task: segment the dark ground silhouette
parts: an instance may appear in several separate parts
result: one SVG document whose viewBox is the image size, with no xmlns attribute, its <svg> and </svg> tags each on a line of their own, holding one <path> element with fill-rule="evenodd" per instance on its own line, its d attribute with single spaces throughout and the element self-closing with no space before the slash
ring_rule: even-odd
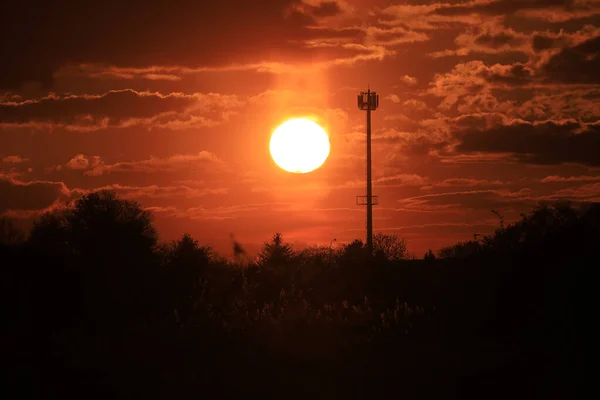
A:
<svg viewBox="0 0 600 400">
<path fill-rule="evenodd" d="M 494 234 L 426 254 L 424 260 L 405 260 L 406 246 L 399 237 L 382 235 L 375 238 L 375 256 L 368 257 L 360 240 L 335 251 L 328 247 L 296 251 L 277 233 L 255 261 L 228 262 L 187 235 L 172 243 L 160 243 L 150 215 L 137 203 L 119 199 L 113 192 L 88 193 L 71 207 L 40 217 L 26 241 L 5 218 L 0 225 L 0 257 L 2 285 L 2 384 L 3 398 L 201 398 L 434 398 L 580 398 L 583 394 L 583 321 L 592 320 L 590 295 L 581 286 L 600 263 L 600 204 L 539 206 L 515 224 L 500 227 Z"/>
</svg>

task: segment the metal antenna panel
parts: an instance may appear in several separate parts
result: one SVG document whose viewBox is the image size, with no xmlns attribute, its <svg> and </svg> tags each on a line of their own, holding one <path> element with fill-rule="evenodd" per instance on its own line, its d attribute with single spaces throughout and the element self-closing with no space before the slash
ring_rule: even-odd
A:
<svg viewBox="0 0 600 400">
<path fill-rule="evenodd" d="M 357 96 L 358 104 L 358 108 L 362 110 L 370 110 L 372 111 L 377 109 L 379 105 L 379 97 L 376 92 L 366 91 L 368 92 L 362 92 Z"/>
</svg>

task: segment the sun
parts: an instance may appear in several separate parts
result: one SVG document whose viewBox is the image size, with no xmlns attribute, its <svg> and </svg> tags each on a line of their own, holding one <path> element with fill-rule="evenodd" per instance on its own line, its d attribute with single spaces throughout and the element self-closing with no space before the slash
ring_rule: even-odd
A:
<svg viewBox="0 0 600 400">
<path fill-rule="evenodd" d="M 270 152 L 275 163 L 281 168 L 286 171 L 294 173 L 308 173 L 322 166 L 328 157 L 330 150 L 330 144 L 328 135 L 322 127 L 315 122 L 311 120 L 303 118 L 296 118 L 288 120 L 277 127 L 273 133 L 270 140 Z"/>
</svg>

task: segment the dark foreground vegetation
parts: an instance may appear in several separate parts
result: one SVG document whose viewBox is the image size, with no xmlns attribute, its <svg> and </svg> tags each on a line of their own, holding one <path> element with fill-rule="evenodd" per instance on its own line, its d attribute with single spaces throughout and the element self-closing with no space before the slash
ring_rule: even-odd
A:
<svg viewBox="0 0 600 400">
<path fill-rule="evenodd" d="M 226 261 L 187 235 L 172 244 L 160 244 L 149 214 L 136 203 L 120 199 L 110 192 L 96 192 L 79 199 L 72 207 L 40 217 L 26 241 L 5 218 L 0 226 L 0 251 L 2 307 L 2 398 L 280 398 L 372 399 L 379 398 L 580 398 L 583 394 L 583 365 L 582 320 L 593 319 L 588 295 L 581 285 L 600 264 L 600 208 L 597 203 L 574 208 L 567 204 L 538 207 L 520 221 L 500 228 L 492 235 L 441 250 L 437 257 L 429 251 L 424 260 L 404 260 L 406 245 L 395 236 L 377 235 L 375 257 L 369 258 L 359 240 L 337 251 L 327 247 L 296 251 L 277 234 L 266 244 L 257 260 L 245 259 L 241 247 L 235 246 L 237 262 Z"/>
</svg>

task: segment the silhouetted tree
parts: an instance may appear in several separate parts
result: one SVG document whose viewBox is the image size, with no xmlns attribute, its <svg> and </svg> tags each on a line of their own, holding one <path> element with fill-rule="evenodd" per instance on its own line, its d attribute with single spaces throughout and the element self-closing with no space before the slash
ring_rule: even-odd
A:
<svg viewBox="0 0 600 400">
<path fill-rule="evenodd" d="M 46 254 L 54 258 L 68 259 L 70 264 L 77 267 L 81 278 L 89 319 L 101 321 L 100 314 L 107 318 L 128 318 L 148 311 L 151 302 L 155 300 L 157 263 L 156 254 L 157 234 L 152 222 L 151 214 L 142 208 L 139 203 L 122 199 L 116 196 L 115 192 L 103 190 L 86 194 L 75 202 L 73 207 L 59 209 L 41 216 L 34 224 L 28 243 L 29 248 L 36 254 Z M 62 265 L 66 262 L 57 260 L 57 265 Z"/>
<path fill-rule="evenodd" d="M 67 210 L 66 215 L 70 232 L 70 238 L 73 251 L 95 261 L 109 261 L 113 262 L 117 259 L 133 261 L 146 260 L 151 256 L 157 243 L 158 237 L 156 230 L 152 223 L 152 215 L 137 202 L 118 198 L 115 192 L 103 190 L 90 193 L 77 200 L 73 209 Z"/>
<path fill-rule="evenodd" d="M 351 267 L 353 268 L 365 266 L 368 258 L 368 255 L 366 247 L 362 240 L 356 239 L 351 242 L 344 245 L 338 255 L 338 261 L 340 265 L 345 268 Z"/>
<path fill-rule="evenodd" d="M 436 258 L 436 257 L 432 250 L 430 249 L 425 253 L 424 258 L 426 260 L 435 260 Z"/>
<path fill-rule="evenodd" d="M 291 244 L 284 242 L 281 233 L 276 233 L 273 237 L 270 242 L 265 242 L 263 247 L 258 257 L 258 261 L 260 265 L 266 265 L 275 266 L 284 265 L 292 260 L 294 256 L 294 252 Z"/>
<path fill-rule="evenodd" d="M 348 257 L 362 257 L 365 247 L 363 241 L 359 239 L 356 239 L 351 242 L 343 246 L 342 255 Z"/>
<path fill-rule="evenodd" d="M 309 266 L 316 266 L 320 267 L 329 266 L 335 263 L 336 251 L 332 248 L 328 246 L 312 246 L 302 250 L 298 256 L 302 263 L 302 265 Z"/>
<path fill-rule="evenodd" d="M 59 255 L 65 255 L 73 253 L 72 245 L 66 212 L 66 209 L 56 209 L 50 212 L 47 212 L 39 216 L 34 222 L 27 242 L 33 251 L 49 254 Z"/>
<path fill-rule="evenodd" d="M 212 249 L 208 246 L 200 246 L 196 240 L 195 241 L 189 233 L 184 233 L 180 239 L 171 243 L 167 248 L 167 263 L 171 266 L 179 267 L 180 266 L 187 266 L 202 267 L 208 264 L 211 257 Z"/>
<path fill-rule="evenodd" d="M 462 258 L 471 256 L 483 250 L 483 248 L 480 242 L 473 240 L 469 240 L 471 241 L 460 242 L 453 245 L 442 247 L 438 252 L 438 256 L 441 258 Z"/>
<path fill-rule="evenodd" d="M 504 224 L 504 218 L 500 213 L 499 211 L 492 209 L 491 212 L 496 215 L 499 219 L 500 228 L 503 229 L 504 229 L 505 225 Z"/>
<path fill-rule="evenodd" d="M 481 239 L 458 243 L 454 245 L 442 248 L 439 252 L 441 258 L 465 257 L 484 252 L 507 253 L 543 245 L 551 238 L 558 235 L 561 239 L 556 241 L 563 247 L 568 247 L 575 244 L 574 242 L 582 239 L 581 236 L 589 237 L 594 235 L 594 229 L 587 236 L 583 234 L 585 230 L 580 226 L 589 220 L 587 210 L 593 210 L 595 206 L 589 206 L 579 211 L 573 208 L 571 202 L 559 202 L 553 205 L 537 205 L 529 215 L 521 215 L 521 219 L 505 227 L 502 218 L 498 212 L 493 212 L 501 218 L 500 228 L 490 235 L 482 235 Z M 565 234 L 571 231 L 574 235 Z"/>
<path fill-rule="evenodd" d="M 4 216 L 0 218 L 0 246 L 14 246 L 23 243 L 25 236 L 23 232 L 15 227 L 12 219 Z"/>
<path fill-rule="evenodd" d="M 389 261 L 394 261 L 406 258 L 407 254 L 407 247 L 404 239 L 396 234 L 388 234 L 380 232 L 373 235 L 373 249 L 376 256 L 379 256 Z"/>
<path fill-rule="evenodd" d="M 308 382 L 306 393 L 324 393 L 322 374 L 333 370 L 333 384 L 325 390 L 334 397 L 357 397 L 354 386 L 341 394 L 336 383 L 358 371 L 370 376 L 358 397 L 377 397 L 387 389 L 420 381 L 440 380 L 437 396 L 447 394 L 449 382 L 461 391 L 455 395 L 461 398 L 475 397 L 484 385 L 508 386 L 522 391 L 523 382 L 534 384 L 530 397 L 553 391 L 552 381 L 564 380 L 565 393 L 572 393 L 573 376 L 583 376 L 582 365 L 573 369 L 573 360 L 582 352 L 577 339 L 585 331 L 579 321 L 593 315 L 579 285 L 599 263 L 600 204 L 573 209 L 570 205 L 540 206 L 519 221 L 502 226 L 490 235 L 447 247 L 441 254 L 462 259 L 423 264 L 405 261 L 401 268 L 366 268 L 381 259 L 368 257 L 362 241 L 356 240 L 335 251 L 326 247 L 312 247 L 296 255 L 279 233 L 266 243 L 261 254 L 262 267 L 237 268 L 215 258 L 210 248 L 202 246 L 188 234 L 157 248 L 149 215 L 137 204 L 102 192 L 83 197 L 76 208 L 56 210 L 38 218 L 26 246 L 5 248 L 0 259 L 1 310 L 7 326 L 2 355 L 10 382 L 18 391 L 29 386 L 47 390 L 51 398 L 82 391 L 93 382 L 96 398 L 118 390 L 123 397 L 133 393 L 153 398 L 155 386 L 143 383 L 159 377 L 169 392 L 179 397 L 197 389 L 199 383 L 222 391 L 224 381 L 228 397 L 248 392 L 249 385 L 265 385 L 264 374 L 288 381 L 288 370 Z M 97 322 L 89 331 L 67 324 L 69 315 L 84 315 Z M 309 280 L 286 274 L 289 266 L 312 270 Z M 149 297 L 166 306 L 158 309 L 143 306 Z M 276 381 L 268 382 L 261 392 L 283 389 Z M 454 364 L 456 357 L 466 356 L 471 362 Z M 451 365 L 438 375 L 434 368 L 439 365 Z M 115 328 L 111 333 L 100 329 L 105 324 Z M 143 290 L 155 287 L 160 291 L 149 293 Z M 431 249 L 423 258 L 434 259 Z M 86 308 L 71 311 L 82 302 Z M 202 287 L 198 290 L 196 283 L 202 278 Z M 315 369 L 313 378 L 306 366 Z"/>
<path fill-rule="evenodd" d="M 190 234 L 185 233 L 181 238 L 161 247 L 163 259 L 163 272 L 167 277 L 171 299 L 175 303 L 171 305 L 178 309 L 180 314 L 187 312 L 186 306 L 191 305 L 194 294 L 201 286 L 202 275 L 208 266 L 211 260 L 212 250 L 209 246 L 200 246 L 196 240 L 194 240 Z"/>
</svg>

